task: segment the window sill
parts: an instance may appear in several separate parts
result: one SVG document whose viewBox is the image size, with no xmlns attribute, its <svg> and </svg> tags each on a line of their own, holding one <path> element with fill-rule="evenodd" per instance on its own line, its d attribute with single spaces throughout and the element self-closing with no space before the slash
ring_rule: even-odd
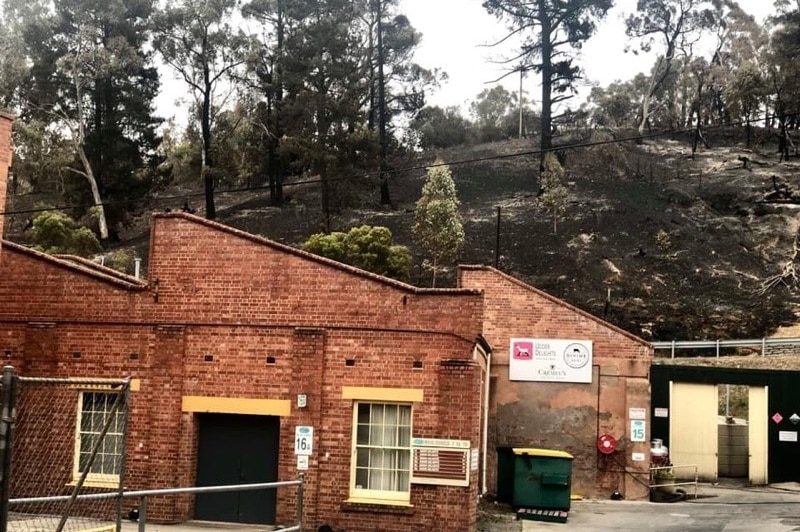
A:
<svg viewBox="0 0 800 532">
<path fill-rule="evenodd" d="M 83 482 L 82 487 L 91 488 L 116 489 L 119 489 L 119 481 L 102 481 L 92 480 L 87 479 Z M 74 480 L 66 484 L 66 486 L 74 487 L 78 484 L 77 480 Z"/>
<path fill-rule="evenodd" d="M 407 502 L 372 499 L 361 499 L 351 498 L 341 503 L 341 509 L 343 512 L 366 513 L 390 514 L 397 515 L 414 515 L 414 506 Z"/>
</svg>

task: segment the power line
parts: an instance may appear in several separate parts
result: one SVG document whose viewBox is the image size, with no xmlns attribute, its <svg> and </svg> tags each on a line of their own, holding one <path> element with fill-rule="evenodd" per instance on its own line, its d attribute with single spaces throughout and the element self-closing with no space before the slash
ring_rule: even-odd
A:
<svg viewBox="0 0 800 532">
<path fill-rule="evenodd" d="M 627 137 L 596 141 L 581 142 L 556 146 L 546 150 L 539 149 L 527 150 L 508 154 L 494 155 L 446 162 L 417 165 L 382 171 L 372 171 L 354 175 L 331 178 L 324 180 L 318 178 L 287 183 L 283 183 L 282 187 L 288 187 L 329 182 L 364 179 L 372 177 L 378 177 L 382 174 L 396 174 L 444 166 L 456 166 L 481 162 L 529 156 L 538 156 L 545 152 L 550 152 L 588 148 L 598 146 L 634 142 L 675 135 L 696 132 L 696 127 L 675 130 L 669 130 Z M 86 209 L 102 205 L 106 207 L 131 204 L 130 200 L 129 201 L 107 202 L 47 207 L 9 211 L 0 211 L 0 215 L 29 214 L 52 211 L 62 211 L 76 209 Z M 195 192 L 186 194 L 145 198 L 146 200 L 157 203 L 205 196 L 205 192 Z M 215 191 L 215 195 L 235 194 L 270 189 L 270 184 L 260 186 L 244 187 Z M 761 121 L 769 116 L 765 115 L 754 118 L 748 121 L 742 120 L 725 124 L 710 126 L 703 129 L 707 131 L 740 126 Z M 797 117 L 800 112 L 793 112 L 782 115 L 786 117 Z"/>
</svg>

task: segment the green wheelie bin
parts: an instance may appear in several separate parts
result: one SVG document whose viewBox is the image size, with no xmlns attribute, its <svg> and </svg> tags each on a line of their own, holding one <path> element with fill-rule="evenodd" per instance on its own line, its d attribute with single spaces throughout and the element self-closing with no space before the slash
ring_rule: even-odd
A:
<svg viewBox="0 0 800 532">
<path fill-rule="evenodd" d="M 513 497 L 512 503 L 514 507 L 559 510 L 568 511 L 570 507 L 571 495 L 571 481 L 573 456 L 566 452 L 555 450 L 531 448 L 514 448 L 514 474 Z"/>
</svg>

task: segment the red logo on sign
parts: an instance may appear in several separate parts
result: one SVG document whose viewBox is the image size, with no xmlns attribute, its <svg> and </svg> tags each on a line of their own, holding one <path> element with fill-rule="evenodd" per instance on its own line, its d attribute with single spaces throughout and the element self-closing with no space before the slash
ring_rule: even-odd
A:
<svg viewBox="0 0 800 532">
<path fill-rule="evenodd" d="M 783 418 L 780 413 L 776 413 L 772 416 L 772 420 L 777 424 L 779 424 L 783 419 Z"/>
<path fill-rule="evenodd" d="M 518 360 L 533 360 L 533 342 L 525 341 L 519 341 L 513 343 L 512 348 L 513 355 L 513 359 Z"/>
</svg>

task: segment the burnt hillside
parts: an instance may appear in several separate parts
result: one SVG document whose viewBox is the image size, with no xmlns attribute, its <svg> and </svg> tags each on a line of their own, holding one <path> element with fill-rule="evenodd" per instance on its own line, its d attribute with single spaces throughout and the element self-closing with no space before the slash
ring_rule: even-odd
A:
<svg viewBox="0 0 800 532">
<path fill-rule="evenodd" d="M 402 168 L 419 167 L 439 156 L 446 162 L 473 161 L 451 166 L 461 202 L 466 234 L 462 263 L 494 264 L 499 206 L 500 210 L 500 269 L 646 339 L 669 340 L 712 338 L 761 337 L 796 321 L 796 292 L 781 282 L 767 290 L 765 283 L 781 271 L 794 254 L 794 239 L 800 224 L 795 203 L 800 203 L 800 160 L 779 161 L 775 148 L 763 143 L 758 150 L 745 150 L 741 132 L 709 137 L 712 149 L 700 149 L 692 160 L 690 138 L 659 138 L 638 143 L 630 141 L 563 150 L 570 204 L 554 230 L 552 215 L 537 202 L 535 177 L 536 155 L 496 158 L 535 149 L 529 140 L 465 147 L 403 160 Z M 266 191 L 218 195 L 219 222 L 296 246 L 321 228 L 318 185 L 310 183 L 285 188 L 291 201 L 283 208 L 268 207 Z M 413 208 L 424 181 L 424 170 L 419 168 L 394 175 L 390 184 L 394 209 L 377 207 L 377 186 L 354 187 L 343 193 L 338 211 L 331 222 L 338 231 L 362 224 L 383 225 L 391 228 L 396 242 L 410 246 L 418 264 L 422 260 L 411 239 Z M 121 246 L 137 246 L 140 256 L 146 257 L 148 215 L 142 214 L 138 222 L 123 232 Z M 429 276 L 417 267 L 414 283 L 429 284 Z M 203 199 L 185 193 L 199 206 Z M 454 281 L 454 270 L 449 271 L 450 286 Z"/>
</svg>

